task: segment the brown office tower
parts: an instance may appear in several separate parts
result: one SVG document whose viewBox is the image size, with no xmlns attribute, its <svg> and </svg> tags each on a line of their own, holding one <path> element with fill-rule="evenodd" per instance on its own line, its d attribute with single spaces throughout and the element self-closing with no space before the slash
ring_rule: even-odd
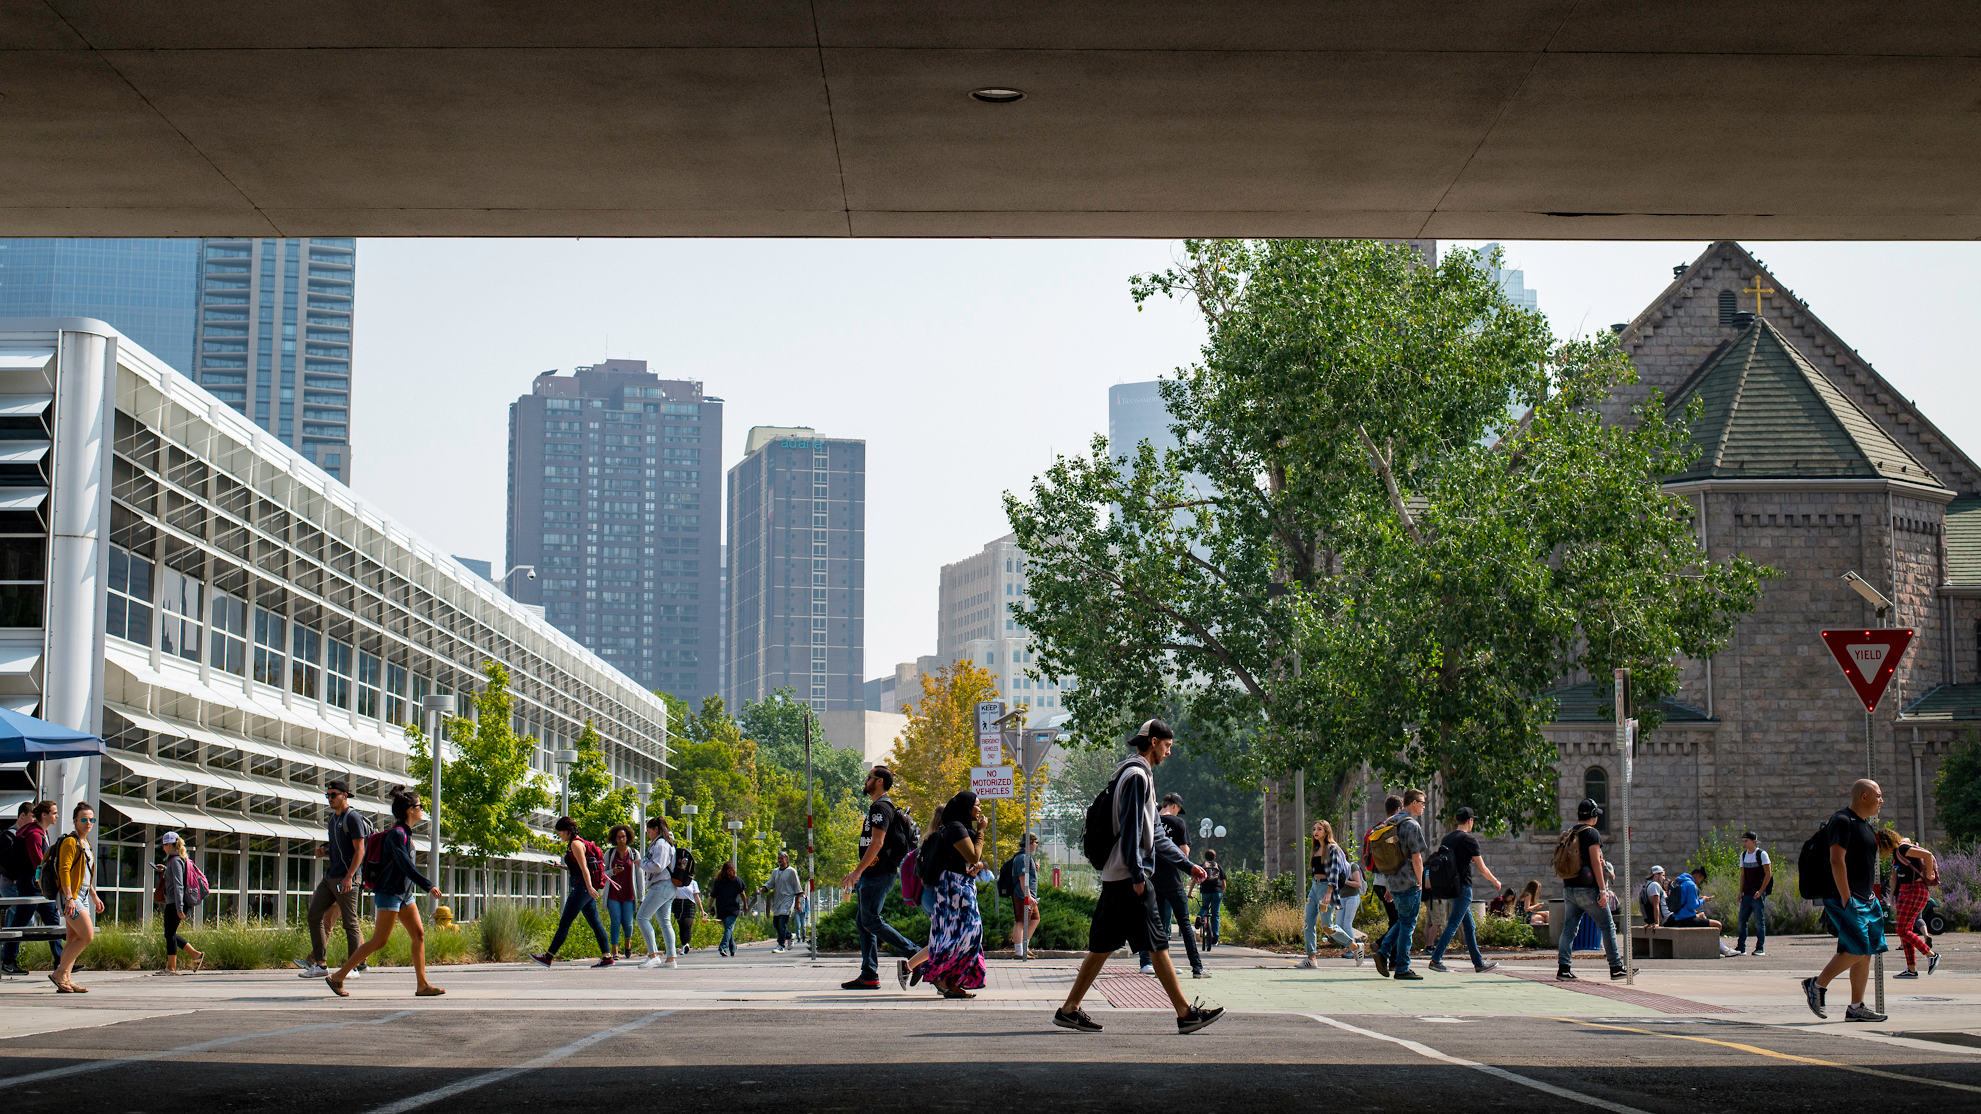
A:
<svg viewBox="0 0 1981 1114">
<path fill-rule="evenodd" d="M 704 396 L 701 382 L 661 379 L 643 361 L 613 359 L 563 375 L 544 371 L 511 407 L 507 552 L 510 568 L 501 585 L 520 602 L 543 605 L 546 619 L 646 688 L 698 703 L 719 689 L 721 399 Z"/>
<path fill-rule="evenodd" d="M 728 472 L 730 700 L 733 705 L 764 699 L 785 686 L 823 715 L 836 745 L 860 749 L 862 726 L 835 713 L 863 716 L 864 518 L 865 441 L 820 437 L 810 428 L 753 427 L 741 462 Z"/>
</svg>

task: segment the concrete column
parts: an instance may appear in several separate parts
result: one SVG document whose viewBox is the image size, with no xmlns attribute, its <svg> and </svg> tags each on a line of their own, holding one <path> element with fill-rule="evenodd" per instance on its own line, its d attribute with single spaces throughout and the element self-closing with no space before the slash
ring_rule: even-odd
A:
<svg viewBox="0 0 1981 1114">
<path fill-rule="evenodd" d="M 110 337 L 98 333 L 66 330 L 60 334 L 56 371 L 49 552 L 49 568 L 62 571 L 47 583 L 46 636 L 42 717 L 54 723 L 100 735 L 107 557 L 109 465 L 113 430 L 112 403 L 115 381 L 115 343 Z M 88 757 L 43 764 L 43 795 L 56 800 L 64 826 L 77 802 L 96 804 L 101 759 Z"/>
</svg>

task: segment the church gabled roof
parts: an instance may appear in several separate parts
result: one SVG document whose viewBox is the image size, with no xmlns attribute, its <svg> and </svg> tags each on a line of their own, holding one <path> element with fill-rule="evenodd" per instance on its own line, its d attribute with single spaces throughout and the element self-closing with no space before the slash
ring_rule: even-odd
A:
<svg viewBox="0 0 1981 1114">
<path fill-rule="evenodd" d="M 1667 401 L 1667 413 L 1678 418 L 1696 398 L 1704 405 L 1702 414 L 1690 427 L 1691 438 L 1702 454 L 1690 468 L 1669 480 L 1732 479 L 1888 479 L 1941 487 L 1940 481 L 1819 371 L 1765 318 L 1757 318 L 1709 359 Z"/>
</svg>

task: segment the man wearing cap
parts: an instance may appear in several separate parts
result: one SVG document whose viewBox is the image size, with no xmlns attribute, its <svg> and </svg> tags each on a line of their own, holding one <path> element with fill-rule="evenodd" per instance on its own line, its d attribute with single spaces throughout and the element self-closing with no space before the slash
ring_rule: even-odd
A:
<svg viewBox="0 0 1981 1114">
<path fill-rule="evenodd" d="M 1175 865 L 1159 856 L 1155 862 L 1154 875 L 1159 915 L 1166 931 L 1171 917 L 1179 925 L 1194 979 L 1208 978 L 1201 959 L 1192 920 L 1189 914 L 1186 877 Z M 1164 795 L 1157 820 L 1179 852 L 1187 857 L 1189 853 L 1187 824 L 1182 819 L 1184 807 L 1181 795 L 1172 792 Z M 1143 974 L 1154 974 L 1152 953 L 1144 952 L 1139 955 Z"/>
<path fill-rule="evenodd" d="M 302 969 L 301 978 L 319 979 L 327 976 L 328 921 L 333 908 L 340 913 L 349 955 L 357 952 L 362 942 L 359 930 L 357 874 L 363 863 L 365 841 L 371 830 L 361 813 L 352 808 L 348 784 L 339 778 L 327 782 L 324 795 L 330 808 L 326 843 L 316 849 L 316 857 L 326 860 L 324 872 L 313 891 L 306 913 L 313 949 L 307 961 L 294 961 Z"/>
<path fill-rule="evenodd" d="M 1654 865 L 1646 882 L 1640 889 L 1638 896 L 1645 926 L 1652 928 L 1664 924 L 1666 913 L 1665 897 L 1667 893 L 1668 881 L 1666 870 L 1662 865 Z"/>
<path fill-rule="evenodd" d="M 1558 945 L 1558 981 L 1576 980 L 1571 964 L 1573 942 L 1584 916 L 1595 918 L 1599 925 L 1612 979 L 1623 979 L 1627 973 L 1621 959 L 1613 920 L 1603 896 L 1604 866 L 1601 835 L 1596 825 L 1604 812 L 1593 799 L 1584 798 L 1577 807 L 1577 825 L 1561 837 L 1575 841 L 1580 863 L 1578 875 L 1564 880 L 1565 914 Z"/>
<path fill-rule="evenodd" d="M 917 947 L 883 917 L 884 900 L 895 881 L 895 873 L 910 847 L 891 837 L 902 828 L 896 807 L 887 796 L 895 777 L 887 766 L 877 764 L 870 769 L 862 791 L 871 799 L 863 820 L 859 842 L 860 858 L 853 872 L 842 880 L 842 886 L 856 890 L 856 924 L 861 946 L 861 969 L 854 979 L 841 984 L 842 990 L 878 989 L 880 949 L 883 942 L 890 944 L 904 957 L 917 954 Z"/>
<path fill-rule="evenodd" d="M 1471 909 L 1473 892 L 1472 873 L 1475 869 L 1497 891 L 1502 884 L 1484 864 L 1479 843 L 1473 832 L 1477 814 L 1469 807 L 1462 807 L 1456 812 L 1457 827 L 1441 841 L 1441 847 L 1451 850 L 1458 884 L 1458 891 L 1440 938 L 1430 954 L 1429 970 L 1442 973 L 1447 971 L 1442 957 L 1462 926 L 1466 946 L 1475 971 L 1482 973 L 1495 969 L 1498 963 L 1485 960 L 1478 946 Z"/>
</svg>

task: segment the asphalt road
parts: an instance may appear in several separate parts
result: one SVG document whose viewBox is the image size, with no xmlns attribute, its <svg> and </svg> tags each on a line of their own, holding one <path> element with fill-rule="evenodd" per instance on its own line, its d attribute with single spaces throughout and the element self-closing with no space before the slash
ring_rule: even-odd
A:
<svg viewBox="0 0 1981 1114">
<path fill-rule="evenodd" d="M 1173 1110 L 1378 1110 L 1390 1114 L 1502 1109 L 1666 1114 L 1854 1109 L 1942 1111 L 1981 1107 L 1981 1055 L 1747 1023 L 1686 1018 L 1427 1018 L 1387 1015 L 1234 1014 L 1193 1037 L 1178 1036 L 1168 1015 L 1154 1011 L 1105 1011 L 1105 1034 L 1059 1031 L 1039 1009 L 422 1011 L 213 1009 L 0 1041 L 0 1086 L 10 1109 L 153 1113 L 309 1109 L 344 1112 L 475 1111 L 541 1108 L 678 1112 L 711 1110 L 1120 1111 L 1126 1102 Z"/>
</svg>

